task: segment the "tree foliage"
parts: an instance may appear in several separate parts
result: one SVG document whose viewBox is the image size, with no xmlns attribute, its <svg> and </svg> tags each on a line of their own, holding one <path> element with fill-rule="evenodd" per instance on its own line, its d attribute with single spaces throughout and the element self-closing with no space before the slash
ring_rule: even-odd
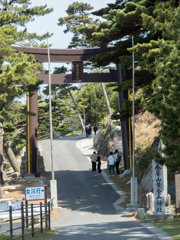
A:
<svg viewBox="0 0 180 240">
<path fill-rule="evenodd" d="M 180 162 L 179 158 L 180 150 L 180 125 L 179 121 L 180 117 L 179 109 L 180 105 L 179 101 L 180 97 L 180 85 L 179 81 L 180 75 L 180 38 L 179 34 L 180 20 L 180 8 L 174 9 L 170 6 L 171 1 L 166 7 L 162 3 L 158 3 L 155 13 L 156 18 L 162 21 L 156 21 L 156 28 L 163 30 L 163 35 L 164 39 L 160 39 L 153 44 L 157 47 L 153 49 L 151 47 L 149 50 L 149 55 L 150 57 L 153 53 L 156 57 L 153 67 L 155 74 L 155 78 L 152 83 L 152 92 L 151 97 L 143 97 L 143 103 L 146 109 L 154 114 L 158 118 L 161 120 L 161 138 L 165 145 L 163 152 L 165 156 L 156 155 L 156 161 L 162 164 L 166 164 L 166 165 L 171 172 L 180 171 Z M 146 25 L 149 20 L 149 25 L 157 20 L 151 17 L 144 16 L 144 21 Z M 150 63 L 146 66 L 149 67 Z M 162 9 L 159 12 L 158 9 Z"/>
<path fill-rule="evenodd" d="M 59 18 L 58 21 L 58 25 L 61 26 L 66 25 L 66 30 L 65 28 L 64 33 L 71 32 L 73 33 L 73 36 L 69 45 L 68 48 L 72 48 L 87 47 L 88 45 L 87 40 L 86 42 L 84 34 L 79 33 L 76 28 L 78 25 L 82 25 L 85 26 L 93 23 L 93 19 L 89 17 L 90 13 L 88 11 L 92 10 L 94 8 L 89 4 L 80 2 L 73 2 L 73 3 L 69 5 L 66 11 L 66 12 L 68 16 L 63 18 Z"/>
<path fill-rule="evenodd" d="M 84 85 L 82 90 L 79 92 L 76 101 L 77 99 L 77 105 L 82 105 L 82 99 L 86 99 L 85 107 L 86 111 L 86 123 L 89 123 L 94 124 L 97 122 L 101 121 L 104 117 L 108 115 L 108 112 L 106 104 L 101 86 L 101 84 L 99 83 L 93 84 L 95 83 L 89 83 Z M 115 98 L 116 100 L 116 105 L 117 103 L 117 93 L 113 93 L 112 88 L 110 88 L 106 87 L 107 94 L 112 108 L 114 101 Z"/>
</svg>

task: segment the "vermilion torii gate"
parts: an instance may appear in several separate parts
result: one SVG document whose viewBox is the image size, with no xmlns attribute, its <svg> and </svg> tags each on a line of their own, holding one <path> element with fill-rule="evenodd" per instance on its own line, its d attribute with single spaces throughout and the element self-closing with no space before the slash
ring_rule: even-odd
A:
<svg viewBox="0 0 180 240">
<path fill-rule="evenodd" d="M 101 48 L 84 49 L 50 49 L 50 56 L 51 62 L 62 62 L 66 63 L 81 62 L 88 61 L 90 57 L 94 56 L 98 54 L 110 52 L 116 49 L 115 47 L 100 49 Z M 37 140 L 38 118 L 38 95 L 36 90 L 29 100 L 29 111 L 34 113 L 37 115 L 29 117 L 30 136 L 30 149 L 32 165 L 32 173 L 37 173 Z M 116 64 L 117 67 L 116 70 L 112 70 L 108 73 L 95 73 L 93 74 L 83 73 L 83 81 L 77 81 L 80 82 L 88 83 L 107 82 L 116 82 L 120 83 L 127 80 L 132 78 L 130 71 L 120 71 L 120 64 Z M 123 151 L 123 155 L 124 159 L 125 169 L 130 169 L 129 148 L 131 141 L 129 131 L 128 122 L 121 121 L 121 125 L 122 133 Z M 16 51 L 21 52 L 28 54 L 33 54 L 36 60 L 41 63 L 48 62 L 48 52 L 46 48 L 13 47 Z M 73 83 L 71 74 L 51 74 L 51 84 Z M 124 103 L 124 99 L 128 99 L 128 92 L 118 93 L 119 103 L 119 107 L 122 108 Z M 38 79 L 43 81 L 44 84 L 49 84 L 49 76 L 44 71 L 38 75 Z M 26 155 L 28 150 L 26 145 Z"/>
</svg>

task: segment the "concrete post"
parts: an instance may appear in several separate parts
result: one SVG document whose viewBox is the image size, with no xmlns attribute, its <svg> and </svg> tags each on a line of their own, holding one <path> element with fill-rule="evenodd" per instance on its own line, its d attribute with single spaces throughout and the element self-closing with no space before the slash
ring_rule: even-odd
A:
<svg viewBox="0 0 180 240">
<path fill-rule="evenodd" d="M 50 185 L 51 195 L 51 199 L 53 199 L 53 208 L 57 208 L 58 207 L 57 200 L 57 181 L 55 180 L 50 180 Z"/>
</svg>

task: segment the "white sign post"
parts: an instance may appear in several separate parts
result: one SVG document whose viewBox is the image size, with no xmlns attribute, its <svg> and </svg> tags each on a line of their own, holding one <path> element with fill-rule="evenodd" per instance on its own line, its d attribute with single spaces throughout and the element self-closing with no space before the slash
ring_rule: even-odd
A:
<svg viewBox="0 0 180 240">
<path fill-rule="evenodd" d="M 26 188 L 25 191 L 25 197 L 26 201 L 39 200 L 45 200 L 45 187 L 28 187 L 30 188 Z"/>
<path fill-rule="evenodd" d="M 165 197 L 164 188 L 164 184 L 163 167 L 165 166 L 158 164 L 154 159 L 153 162 L 153 177 L 154 195 L 154 203 L 155 215 L 165 215 Z"/>
</svg>

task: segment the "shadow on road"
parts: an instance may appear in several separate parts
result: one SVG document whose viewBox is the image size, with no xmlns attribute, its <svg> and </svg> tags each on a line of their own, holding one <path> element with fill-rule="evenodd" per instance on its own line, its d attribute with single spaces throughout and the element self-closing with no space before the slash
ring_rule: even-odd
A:
<svg viewBox="0 0 180 240">
<path fill-rule="evenodd" d="M 121 222 L 112 222 L 114 221 L 106 223 L 107 222 L 105 222 L 94 224 L 75 225 L 71 225 L 66 227 L 59 227 L 60 233 L 56 235 L 54 235 L 52 239 L 56 240 L 60 239 L 67 240 L 77 239 L 78 240 L 93 239 L 102 240 L 106 239 L 115 240 L 119 239 L 122 240 L 130 240 L 151 239 L 156 240 L 154 239 L 159 239 L 158 237 L 154 235 L 148 230 L 139 225 L 140 224 L 129 222 L 131 221 Z"/>
<path fill-rule="evenodd" d="M 120 197 L 103 178 L 97 172 L 87 171 L 67 171 L 69 170 L 63 171 L 55 171 L 55 177 L 57 181 L 58 198 L 58 202 L 59 206 L 65 208 L 70 209 L 73 211 L 81 211 L 94 213 L 105 214 L 105 215 L 110 214 L 117 214 L 112 204 Z M 48 173 L 42 174 L 51 179 L 51 172 L 46 172 Z"/>
</svg>

